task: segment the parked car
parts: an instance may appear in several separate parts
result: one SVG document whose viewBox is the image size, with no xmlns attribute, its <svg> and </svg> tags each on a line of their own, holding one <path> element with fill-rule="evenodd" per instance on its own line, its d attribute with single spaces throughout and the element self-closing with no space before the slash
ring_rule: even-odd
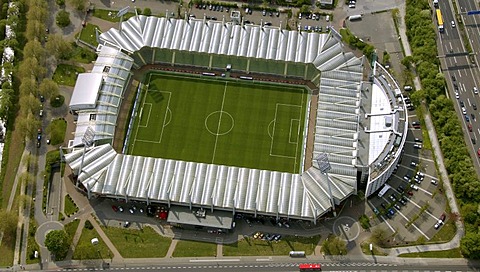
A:
<svg viewBox="0 0 480 272">
<path fill-rule="evenodd" d="M 128 228 L 130 226 L 130 222 L 129 221 L 125 221 L 124 226 L 124 228 Z"/>
<path fill-rule="evenodd" d="M 411 161 L 410 166 L 414 167 L 418 166 L 418 163 L 414 161 Z"/>
<path fill-rule="evenodd" d="M 388 208 L 388 213 L 393 216 L 395 213 L 395 211 L 394 210 L 390 208 L 389 210 Z"/>
<path fill-rule="evenodd" d="M 377 215 L 380 213 L 378 209 L 374 207 L 373 210 L 373 212 Z"/>
<path fill-rule="evenodd" d="M 432 179 L 431 182 L 431 184 L 436 185 L 434 186 L 438 185 L 438 181 L 434 179 Z"/>
<path fill-rule="evenodd" d="M 420 144 L 414 144 L 413 148 L 414 147 L 416 149 L 422 149 L 422 145 Z"/>
<path fill-rule="evenodd" d="M 402 193 L 404 192 L 405 188 L 401 185 L 398 186 L 398 191 Z"/>
<path fill-rule="evenodd" d="M 417 129 L 421 127 L 421 126 L 420 122 L 416 121 L 415 121 L 411 123 L 413 128 L 417 128 Z"/>
<path fill-rule="evenodd" d="M 467 127 L 470 132 L 474 131 L 473 130 L 472 124 L 468 123 L 470 124 L 467 124 Z"/>
<path fill-rule="evenodd" d="M 418 186 L 412 183 L 411 185 L 410 183 L 410 186 L 413 190 L 418 191 Z"/>
<path fill-rule="evenodd" d="M 475 110 L 477 110 L 477 105 L 474 103 L 472 103 L 472 108 Z"/>
<path fill-rule="evenodd" d="M 112 209 L 114 212 L 118 212 L 119 208 L 117 206 L 113 205 L 112 204 Z"/>
<path fill-rule="evenodd" d="M 123 210 L 125 209 L 121 206 L 118 206 L 118 210 L 121 212 L 125 211 Z"/>
<path fill-rule="evenodd" d="M 435 229 L 438 229 L 442 224 L 443 226 L 443 221 L 439 220 L 438 220 L 436 224 L 434 226 Z"/>
</svg>

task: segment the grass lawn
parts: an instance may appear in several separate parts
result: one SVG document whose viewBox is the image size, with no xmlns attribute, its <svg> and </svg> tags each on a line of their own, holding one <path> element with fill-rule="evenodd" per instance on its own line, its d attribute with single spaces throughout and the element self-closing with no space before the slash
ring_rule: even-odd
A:
<svg viewBox="0 0 480 272">
<path fill-rule="evenodd" d="M 91 229 L 83 228 L 81 236 L 76 247 L 73 255 L 73 259 L 79 260 L 92 259 L 110 259 L 114 256 L 105 243 L 98 234 L 95 229 Z M 91 239 L 98 238 L 99 242 L 97 245 L 92 245 Z"/>
<path fill-rule="evenodd" d="M 61 118 L 60 119 L 56 119 L 52 120 L 48 126 L 47 131 L 48 131 L 51 142 L 50 144 L 54 146 L 60 144 L 64 142 L 65 134 L 67 126 L 67 123 L 65 119 Z"/>
<path fill-rule="evenodd" d="M 77 45 L 76 46 L 75 42 L 73 47 L 74 49 L 71 54 L 69 59 L 80 63 L 90 63 L 95 60 L 97 55 L 91 50 L 82 47 Z"/>
<path fill-rule="evenodd" d="M 400 254 L 399 257 L 421 258 L 463 258 L 461 251 L 458 247 L 454 249 L 441 251 L 433 251 L 414 253 L 410 253 Z"/>
<path fill-rule="evenodd" d="M 215 257 L 217 250 L 217 244 L 211 243 L 192 241 L 178 241 L 178 242 L 173 253 L 173 257 Z"/>
<path fill-rule="evenodd" d="M 120 21 L 120 17 L 116 17 L 116 15 L 118 11 L 114 10 L 94 9 L 93 16 L 97 17 L 98 18 L 112 22 L 118 22 Z M 123 16 L 123 20 L 126 21 L 127 19 L 132 17 L 136 15 L 135 14 L 134 12 L 128 12 Z"/>
<path fill-rule="evenodd" d="M 98 43 L 96 39 L 95 29 L 100 29 L 99 27 L 93 24 L 88 23 L 80 32 L 80 40 L 81 40 L 91 45 L 96 47 L 98 44 Z M 75 36 L 78 37 L 79 33 Z"/>
<path fill-rule="evenodd" d="M 449 241 L 455 236 L 456 232 L 456 226 L 454 221 L 452 220 L 447 220 L 446 222 L 439 230 L 429 241 L 429 243 L 434 243 L 447 242 Z"/>
<path fill-rule="evenodd" d="M 64 229 L 69 236 L 72 242 L 73 240 L 73 238 L 80 222 L 80 220 L 76 219 L 78 220 L 73 220 L 73 221 L 69 223 L 64 226 Z"/>
<path fill-rule="evenodd" d="M 85 69 L 82 67 L 65 64 L 59 64 L 56 69 L 53 76 L 53 80 L 59 84 L 59 85 L 74 86 L 78 75 L 80 73 L 84 73 Z"/>
<path fill-rule="evenodd" d="M 138 114 L 130 143 L 129 154 L 153 157 L 269 170 L 294 173 L 298 173 L 301 159 L 306 106 L 308 95 L 304 87 L 285 86 L 238 81 L 227 81 L 213 78 L 180 76 L 180 75 L 152 73 L 147 76 L 146 86 L 150 88 L 143 92 Z"/>
<path fill-rule="evenodd" d="M 372 255 L 372 253 L 370 250 L 370 243 L 368 242 L 363 242 L 362 244 L 361 242 L 361 246 L 362 252 L 366 255 Z M 379 250 L 379 247 L 375 245 L 373 245 L 373 255 L 380 256 L 386 256 L 389 254 L 386 254 Z"/>
<path fill-rule="evenodd" d="M 69 216 L 75 213 L 79 210 L 77 205 L 76 205 L 72 199 L 69 195 L 68 195 L 65 196 L 64 208 L 64 212 L 66 216 Z"/>
<path fill-rule="evenodd" d="M 302 237 L 286 236 L 280 242 L 270 241 L 263 241 L 259 239 L 254 239 L 250 237 L 247 237 L 235 243 L 226 245 L 223 246 L 223 255 L 228 256 L 256 256 L 289 255 L 289 251 L 305 251 L 306 255 L 311 255 L 313 252 L 321 237 L 320 236 L 308 237 Z"/>
<path fill-rule="evenodd" d="M 165 256 L 171 243 L 171 239 L 162 236 L 155 232 L 152 228 L 148 227 L 143 228 L 143 230 L 109 227 L 107 228 L 102 226 L 102 228 L 113 244 L 124 258 L 160 258 Z"/>
</svg>

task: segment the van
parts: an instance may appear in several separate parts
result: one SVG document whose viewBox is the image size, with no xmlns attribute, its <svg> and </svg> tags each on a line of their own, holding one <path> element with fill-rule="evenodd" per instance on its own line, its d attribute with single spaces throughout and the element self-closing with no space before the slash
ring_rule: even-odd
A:
<svg viewBox="0 0 480 272">
<path fill-rule="evenodd" d="M 412 86 L 406 85 L 408 86 L 404 86 L 404 90 L 407 91 L 412 91 L 413 90 Z"/>
<path fill-rule="evenodd" d="M 290 257 L 305 257 L 305 251 L 290 251 L 289 254 Z"/>
</svg>

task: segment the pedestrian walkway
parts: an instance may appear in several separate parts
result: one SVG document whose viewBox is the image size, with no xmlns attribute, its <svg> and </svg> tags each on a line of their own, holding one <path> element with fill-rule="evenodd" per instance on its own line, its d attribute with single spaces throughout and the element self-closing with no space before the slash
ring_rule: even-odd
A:
<svg viewBox="0 0 480 272">
<path fill-rule="evenodd" d="M 176 239 L 172 239 L 172 241 L 165 257 L 166 258 L 171 258 L 173 257 L 173 253 L 175 250 L 176 246 L 178 242 L 178 240 Z"/>
</svg>

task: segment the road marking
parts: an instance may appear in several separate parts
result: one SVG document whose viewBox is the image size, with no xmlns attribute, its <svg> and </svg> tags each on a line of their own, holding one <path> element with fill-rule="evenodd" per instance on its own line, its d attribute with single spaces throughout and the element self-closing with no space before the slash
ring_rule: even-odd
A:
<svg viewBox="0 0 480 272">
<path fill-rule="evenodd" d="M 197 262 L 237 262 L 241 260 L 239 259 L 215 259 L 199 260 L 193 259 L 188 261 L 193 263 Z"/>
</svg>

